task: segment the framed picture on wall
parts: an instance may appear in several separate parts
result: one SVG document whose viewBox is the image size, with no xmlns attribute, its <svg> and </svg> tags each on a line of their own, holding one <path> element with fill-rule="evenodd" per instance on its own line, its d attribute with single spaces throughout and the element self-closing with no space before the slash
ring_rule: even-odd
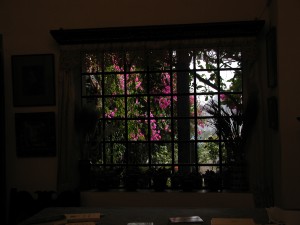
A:
<svg viewBox="0 0 300 225">
<path fill-rule="evenodd" d="M 54 54 L 39 54 L 37 55 L 12 55 L 12 67 L 13 89 L 13 98 L 14 106 L 40 106 L 55 105 L 55 89 Z"/>
<path fill-rule="evenodd" d="M 16 151 L 18 157 L 39 157 L 56 156 L 56 135 L 55 116 L 55 112 L 40 112 L 36 113 L 15 113 L 15 121 L 16 143 Z"/>
<path fill-rule="evenodd" d="M 272 27 L 270 30 L 267 34 L 266 39 L 267 65 L 267 73 L 268 83 L 268 87 L 273 88 L 277 86 L 277 41 L 276 28 Z"/>
</svg>

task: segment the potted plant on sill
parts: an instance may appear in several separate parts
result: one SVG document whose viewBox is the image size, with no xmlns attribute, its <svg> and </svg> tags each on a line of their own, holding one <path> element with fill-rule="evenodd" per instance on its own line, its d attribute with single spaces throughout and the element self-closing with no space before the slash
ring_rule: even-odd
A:
<svg viewBox="0 0 300 225">
<path fill-rule="evenodd" d="M 196 171 L 192 171 L 185 174 L 183 174 L 181 182 L 181 187 L 182 191 L 189 192 L 197 189 L 201 189 L 202 187 L 202 177 L 201 173 L 200 173 Z"/>
<path fill-rule="evenodd" d="M 137 191 L 137 190 L 139 186 L 139 182 L 141 175 L 141 171 L 139 167 L 137 166 L 130 166 L 126 168 L 124 172 L 123 170 L 123 181 L 125 190 L 130 191 Z"/>
<path fill-rule="evenodd" d="M 171 179 L 171 188 L 175 190 L 177 190 L 181 189 L 183 176 L 184 176 L 182 171 L 177 170 L 173 172 L 170 177 Z"/>
<path fill-rule="evenodd" d="M 95 183 L 96 188 L 101 191 L 107 191 L 110 189 L 118 188 L 120 185 L 121 173 L 121 169 L 116 167 L 116 168 L 109 167 L 107 168 L 103 168 L 105 167 L 100 168 L 98 167 L 94 173 L 94 177 Z"/>
<path fill-rule="evenodd" d="M 166 187 L 167 187 L 167 183 L 168 179 L 169 178 L 171 173 L 170 169 L 164 167 L 160 167 L 156 169 L 154 169 L 152 170 L 152 174 L 153 188 L 155 191 L 160 192 L 165 191 Z"/>
<path fill-rule="evenodd" d="M 212 191 L 217 191 L 221 189 L 221 185 L 222 181 L 219 173 L 212 170 L 206 170 L 204 174 L 203 175 L 204 181 L 204 185 L 207 190 Z"/>
</svg>

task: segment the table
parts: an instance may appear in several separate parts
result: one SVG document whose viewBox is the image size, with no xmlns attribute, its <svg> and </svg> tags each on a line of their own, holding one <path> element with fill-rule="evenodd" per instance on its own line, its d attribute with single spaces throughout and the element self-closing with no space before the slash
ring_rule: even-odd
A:
<svg viewBox="0 0 300 225">
<path fill-rule="evenodd" d="M 268 215 L 266 209 L 262 208 L 195 208 L 167 207 L 120 207 L 116 208 L 74 207 L 70 207 L 64 208 L 56 207 L 54 208 L 47 208 L 41 211 L 32 217 L 25 221 L 27 223 L 38 218 L 60 215 L 67 213 L 78 213 L 99 212 L 104 215 L 101 219 L 101 225 L 126 225 L 130 222 L 152 222 L 156 225 L 167 225 L 169 217 L 182 216 L 193 216 L 197 215 L 201 217 L 204 221 L 201 225 L 210 225 L 210 222 L 213 217 L 226 217 L 253 218 L 256 224 L 264 224 L 268 223 Z"/>
</svg>

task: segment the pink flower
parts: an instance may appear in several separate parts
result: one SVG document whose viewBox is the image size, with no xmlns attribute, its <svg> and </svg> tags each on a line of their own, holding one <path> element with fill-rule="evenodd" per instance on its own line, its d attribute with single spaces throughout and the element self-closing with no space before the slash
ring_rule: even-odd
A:
<svg viewBox="0 0 300 225">
<path fill-rule="evenodd" d="M 225 98 L 227 98 L 225 94 L 220 94 L 220 99 L 223 101 L 227 99 Z"/>
</svg>

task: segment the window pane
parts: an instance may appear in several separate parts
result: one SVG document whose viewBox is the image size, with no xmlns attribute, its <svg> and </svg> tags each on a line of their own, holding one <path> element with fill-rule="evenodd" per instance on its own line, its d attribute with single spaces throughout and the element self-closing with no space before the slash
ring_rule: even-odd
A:
<svg viewBox="0 0 300 225">
<path fill-rule="evenodd" d="M 148 53 L 148 62 L 149 70 L 152 71 L 170 70 L 170 66 L 171 62 L 170 55 L 168 50 L 149 50 Z"/>
<path fill-rule="evenodd" d="M 122 52 L 108 52 L 104 53 L 104 72 L 124 72 L 124 53 Z"/>
<path fill-rule="evenodd" d="M 151 124 L 150 129 L 151 127 L 151 140 L 156 140 L 171 141 L 172 137 L 171 128 L 171 119 L 156 119 L 155 123 L 153 120 L 150 124 Z"/>
<path fill-rule="evenodd" d="M 101 77 L 100 75 L 90 74 L 92 75 L 83 75 L 81 80 L 82 92 L 82 96 L 91 96 L 98 95 L 96 96 L 102 95 Z"/>
<path fill-rule="evenodd" d="M 195 140 L 196 138 L 197 131 L 196 133 L 197 126 L 196 128 L 195 126 L 195 119 L 191 119 L 189 120 L 190 122 L 190 140 Z"/>
<path fill-rule="evenodd" d="M 123 120 L 105 120 L 105 125 L 104 129 L 105 130 L 101 129 L 101 135 L 103 136 L 99 137 L 102 139 L 102 137 L 106 139 L 104 140 L 111 141 L 124 141 L 125 139 L 125 121 Z"/>
<path fill-rule="evenodd" d="M 172 162 L 172 153 L 171 144 L 169 143 L 154 143 L 156 144 L 151 144 L 151 150 L 152 164 L 171 164 Z"/>
<path fill-rule="evenodd" d="M 218 97 L 218 95 L 204 95 L 200 97 L 200 102 L 204 102 L 203 109 L 201 113 L 202 113 L 202 116 L 218 116 L 219 112 Z"/>
<path fill-rule="evenodd" d="M 198 119 L 197 121 L 198 125 L 197 123 L 198 140 L 210 140 L 212 136 L 217 138 L 216 131 L 216 126 L 217 124 L 215 123 L 216 119 L 214 118 L 209 118 L 207 119 Z"/>
<path fill-rule="evenodd" d="M 127 94 L 128 95 L 143 94 L 147 93 L 147 78 L 145 74 L 141 73 L 132 73 L 134 74 L 130 74 L 126 75 Z M 123 78 L 122 76 L 123 80 L 121 84 L 123 84 L 123 88 L 124 86 L 124 75 Z"/>
<path fill-rule="evenodd" d="M 196 95 L 196 107 L 197 105 L 196 112 L 196 116 L 200 117 L 201 116 L 208 116 L 208 115 L 205 110 L 205 108 L 204 108 L 206 103 L 207 103 L 208 100 L 212 98 L 212 96 L 206 95 Z"/>
<path fill-rule="evenodd" d="M 211 92 L 217 92 L 218 90 L 218 75 L 217 71 L 198 71 L 196 74 L 196 93 Z"/>
<path fill-rule="evenodd" d="M 149 89 L 151 94 L 170 94 L 171 92 L 171 77 L 169 72 L 161 72 L 159 73 L 153 73 L 149 74 Z M 173 78 L 174 80 L 174 77 Z"/>
<path fill-rule="evenodd" d="M 123 157 L 125 153 L 125 149 L 126 149 L 124 145 L 119 143 L 108 143 L 104 145 L 105 147 L 104 146 L 105 159 L 105 163 L 113 164 L 120 163 L 120 164 L 124 163 L 124 157 Z"/>
<path fill-rule="evenodd" d="M 140 118 L 138 117 L 145 118 L 147 115 L 148 107 L 147 98 L 146 96 L 137 96 L 133 97 L 128 97 L 127 100 L 127 116 L 130 118 Z"/>
<path fill-rule="evenodd" d="M 109 97 L 104 99 L 105 111 L 105 118 L 112 118 L 121 117 L 125 117 L 125 104 L 124 97 Z"/>
<path fill-rule="evenodd" d="M 222 112 L 222 115 L 240 115 L 242 110 L 242 95 L 240 94 L 221 94 L 220 96 Z"/>
<path fill-rule="evenodd" d="M 82 72 L 85 73 L 92 73 L 99 72 L 101 71 L 102 59 L 102 54 L 90 52 L 91 53 L 85 53 L 82 57 Z"/>
<path fill-rule="evenodd" d="M 152 96 L 154 97 L 150 97 L 151 106 L 150 110 L 152 115 L 156 117 L 170 117 L 171 115 L 171 96 Z"/>
<path fill-rule="evenodd" d="M 149 149 L 147 144 L 145 143 L 129 143 L 128 146 L 127 155 L 128 153 L 128 163 L 131 164 L 144 164 L 149 163 Z"/>
<path fill-rule="evenodd" d="M 146 60 L 145 62 L 146 57 L 145 56 L 145 52 L 143 51 L 136 50 L 134 51 L 127 51 L 126 54 L 125 59 L 126 67 L 126 71 L 130 72 L 139 71 L 145 71 L 147 67 Z"/>
<path fill-rule="evenodd" d="M 220 135 L 220 138 L 224 140 L 234 140 L 238 138 L 241 138 L 242 125 L 241 120 L 243 118 L 239 117 L 222 117 L 217 120 L 220 127 L 219 131 Z"/>
<path fill-rule="evenodd" d="M 232 149 L 231 144 L 223 142 L 221 142 L 221 145 L 222 157 L 223 155 L 222 159 L 222 163 L 230 163 L 232 160 L 232 153 L 233 155 Z"/>
<path fill-rule="evenodd" d="M 224 49 L 226 50 L 220 50 L 220 67 L 223 68 L 241 68 L 241 53 L 239 50 L 235 51 L 228 49 Z"/>
<path fill-rule="evenodd" d="M 127 124 L 128 128 L 128 140 L 133 141 L 141 141 L 148 140 L 148 127 L 147 120 L 128 120 Z"/>
<path fill-rule="evenodd" d="M 104 90 L 104 94 L 107 95 L 117 95 L 124 94 L 124 89 L 125 91 L 124 84 L 124 75 L 122 74 L 108 74 L 104 76 L 104 86 L 105 84 Z"/>
<path fill-rule="evenodd" d="M 219 143 L 217 142 L 201 142 L 203 143 L 198 143 L 197 147 L 198 151 L 198 162 L 201 163 L 207 163 L 211 164 L 212 163 L 214 164 L 219 163 Z"/>
<path fill-rule="evenodd" d="M 242 89 L 241 70 L 227 70 L 223 71 L 220 71 L 221 89 L 222 91 L 241 92 L 242 90 Z"/>
<path fill-rule="evenodd" d="M 217 51 L 214 49 L 201 49 L 203 50 L 198 50 L 196 56 L 196 62 L 195 60 L 196 65 L 196 69 L 206 69 L 204 70 L 211 69 L 216 69 L 217 67 Z"/>
</svg>

